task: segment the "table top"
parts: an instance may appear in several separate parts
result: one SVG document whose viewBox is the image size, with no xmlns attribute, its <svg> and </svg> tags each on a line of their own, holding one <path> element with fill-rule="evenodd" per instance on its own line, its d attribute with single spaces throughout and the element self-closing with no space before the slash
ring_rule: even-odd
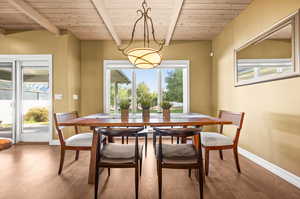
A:
<svg viewBox="0 0 300 199">
<path fill-rule="evenodd" d="M 114 115 L 99 113 L 78 118 L 63 122 L 59 122 L 58 125 L 63 126 L 74 126 L 74 125 L 78 126 L 101 127 L 128 127 L 151 126 L 201 126 L 205 125 L 228 124 L 232 124 L 232 121 L 224 120 L 206 115 L 197 113 L 175 114 L 171 114 L 171 118 L 169 120 L 165 120 L 162 116 L 162 114 L 151 114 L 149 120 L 143 120 L 140 115 L 130 115 L 129 120 L 122 120 L 119 115 Z"/>
</svg>

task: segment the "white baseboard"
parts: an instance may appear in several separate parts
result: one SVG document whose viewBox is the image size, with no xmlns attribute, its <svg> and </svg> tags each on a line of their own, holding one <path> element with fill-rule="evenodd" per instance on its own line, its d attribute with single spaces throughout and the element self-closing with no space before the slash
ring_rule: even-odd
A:
<svg viewBox="0 0 300 199">
<path fill-rule="evenodd" d="M 49 145 L 54 146 L 59 146 L 60 144 L 59 140 L 51 140 L 49 143 Z"/>
<path fill-rule="evenodd" d="M 250 160 L 264 168 L 276 175 L 290 183 L 299 188 L 300 188 L 300 177 L 288 171 L 281 168 L 276 165 L 265 160 L 246 150 L 239 147 L 238 150 L 239 153 Z"/>
</svg>

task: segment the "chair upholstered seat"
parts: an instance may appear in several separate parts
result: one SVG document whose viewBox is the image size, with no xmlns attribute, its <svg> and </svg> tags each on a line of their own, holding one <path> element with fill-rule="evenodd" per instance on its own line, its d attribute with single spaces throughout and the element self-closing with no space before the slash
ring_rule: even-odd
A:
<svg viewBox="0 0 300 199">
<path fill-rule="evenodd" d="M 66 147 L 67 146 L 72 146 L 81 147 L 79 146 L 86 147 L 91 147 L 92 145 L 93 134 L 91 133 L 80 133 L 75 135 L 74 135 L 65 140 Z"/>
<path fill-rule="evenodd" d="M 134 163 L 135 161 L 135 145 L 129 144 L 123 145 L 125 144 L 110 143 L 105 145 L 104 145 L 102 150 L 101 153 L 101 157 L 100 162 L 103 163 L 115 164 Z M 143 145 L 140 145 L 139 143 L 139 159 L 142 158 Z"/>
<path fill-rule="evenodd" d="M 201 133 L 201 141 L 202 145 L 207 146 L 222 146 L 233 145 L 233 140 L 229 137 L 223 135 L 219 133 L 211 132 L 205 132 Z"/>
<path fill-rule="evenodd" d="M 168 164 L 196 164 L 197 162 L 197 152 L 194 145 L 192 144 L 162 144 L 162 162 Z M 159 144 L 157 144 L 157 152 L 159 149 Z M 157 157 L 158 155 L 160 153 L 157 153 Z"/>
</svg>

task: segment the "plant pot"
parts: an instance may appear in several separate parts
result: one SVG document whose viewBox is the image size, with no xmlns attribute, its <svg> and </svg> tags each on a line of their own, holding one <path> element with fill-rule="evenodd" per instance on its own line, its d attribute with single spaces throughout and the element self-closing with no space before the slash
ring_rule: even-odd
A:
<svg viewBox="0 0 300 199">
<path fill-rule="evenodd" d="M 128 120 L 129 118 L 129 110 L 127 109 L 122 109 L 121 112 L 121 120 Z"/>
<path fill-rule="evenodd" d="M 143 109 L 142 114 L 143 120 L 145 121 L 149 121 L 150 117 L 150 110 L 148 109 Z"/>
<path fill-rule="evenodd" d="M 170 120 L 170 109 L 163 109 L 163 119 L 166 120 Z"/>
</svg>

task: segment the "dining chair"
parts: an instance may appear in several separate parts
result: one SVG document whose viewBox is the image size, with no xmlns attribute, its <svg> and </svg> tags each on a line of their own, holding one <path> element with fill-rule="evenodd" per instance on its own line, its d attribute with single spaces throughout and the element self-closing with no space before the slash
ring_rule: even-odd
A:
<svg viewBox="0 0 300 199">
<path fill-rule="evenodd" d="M 199 190 L 199 194 L 201 199 L 203 199 L 203 180 L 204 182 L 203 167 L 202 153 L 201 144 L 197 147 L 193 144 L 162 144 L 162 137 L 165 136 L 184 137 L 184 138 L 198 135 L 202 132 L 202 127 L 198 128 L 176 128 L 164 129 L 154 128 L 156 132 L 159 137 L 159 143 L 156 147 L 157 152 L 156 156 L 157 160 L 158 186 L 159 194 L 159 199 L 163 198 L 162 197 L 162 168 L 171 169 L 198 169 Z M 201 143 L 200 135 L 196 137 L 198 137 L 198 142 Z"/>
<path fill-rule="evenodd" d="M 97 129 L 97 133 L 99 133 L 100 137 L 104 135 L 108 137 L 133 136 L 135 137 L 135 144 L 128 144 L 108 143 L 105 145 L 101 145 L 99 141 L 97 142 L 96 159 L 95 182 L 95 199 L 99 198 L 98 197 L 99 177 L 99 168 L 108 168 L 108 174 L 110 177 L 110 168 L 135 168 L 135 198 L 138 199 L 139 181 L 139 174 L 141 175 L 141 172 L 139 173 L 139 165 L 141 170 L 142 166 L 142 162 L 143 146 L 138 143 L 139 137 L 139 132 L 145 128 L 141 127 L 142 128 L 101 128 Z"/>
<path fill-rule="evenodd" d="M 76 134 L 66 139 L 64 137 L 63 128 L 64 130 L 65 126 L 60 126 L 59 123 L 62 122 L 73 119 L 78 118 L 78 111 L 73 111 L 75 112 L 55 113 L 53 114 L 54 118 L 55 126 L 59 138 L 61 150 L 60 159 L 59 169 L 58 174 L 60 175 L 62 171 L 64 163 L 65 153 L 66 150 L 71 150 L 76 151 L 75 160 L 79 160 L 79 152 L 83 150 L 85 151 L 89 151 L 91 150 L 93 134 L 92 132 L 79 132 L 78 126 L 74 126 L 75 133 Z M 104 139 L 106 138 L 102 137 L 102 141 L 106 140 Z"/>
<path fill-rule="evenodd" d="M 205 150 L 205 172 L 206 176 L 208 176 L 209 170 L 209 152 L 212 150 L 219 150 L 220 159 L 223 160 L 223 155 L 222 150 L 234 149 L 233 150 L 233 152 L 235 160 L 237 170 L 240 174 L 241 171 L 239 163 L 238 154 L 238 143 L 240 134 L 243 124 L 244 117 L 245 113 L 244 112 L 236 113 L 228 111 L 223 110 L 219 110 L 219 118 L 224 120 L 231 121 L 233 125 L 237 127 L 236 130 L 234 139 L 231 138 L 227 136 L 223 135 L 223 125 L 220 125 L 220 127 L 219 132 L 203 132 L 201 135 L 201 140 L 202 146 Z"/>
</svg>

